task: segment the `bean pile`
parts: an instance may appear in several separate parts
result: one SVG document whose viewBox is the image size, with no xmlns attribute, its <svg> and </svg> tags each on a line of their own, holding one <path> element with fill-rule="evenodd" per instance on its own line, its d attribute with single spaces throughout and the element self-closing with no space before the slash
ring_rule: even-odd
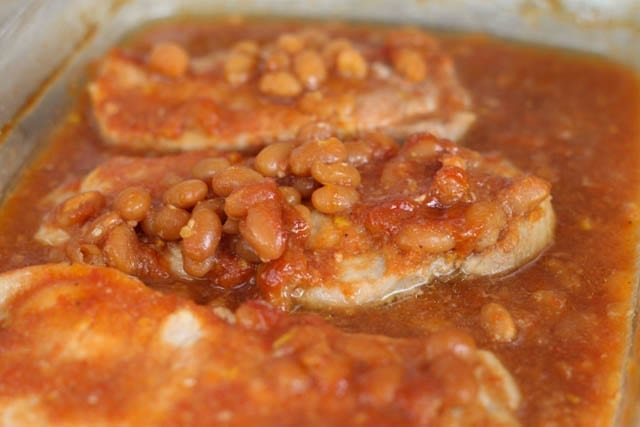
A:
<svg viewBox="0 0 640 427">
<path fill-rule="evenodd" d="M 343 37 L 331 37 L 322 31 L 301 31 L 282 34 L 274 40 L 262 43 L 252 40 L 243 40 L 235 43 L 228 50 L 223 66 L 223 73 L 227 83 L 235 87 L 253 81 L 257 82 L 258 90 L 264 95 L 279 98 L 293 98 L 307 91 L 316 91 L 332 76 L 350 80 L 363 80 L 370 74 L 372 66 L 371 58 L 367 58 L 366 49 Z M 390 33 L 387 37 L 388 53 L 385 59 L 396 75 L 410 82 L 417 83 L 427 79 L 429 72 L 425 55 L 435 49 L 435 41 L 424 33 L 418 31 L 405 30 Z M 189 71 L 190 58 L 188 52 L 178 44 L 173 42 L 162 42 L 154 45 L 147 59 L 147 66 L 152 70 L 171 78 L 179 78 Z"/>
</svg>

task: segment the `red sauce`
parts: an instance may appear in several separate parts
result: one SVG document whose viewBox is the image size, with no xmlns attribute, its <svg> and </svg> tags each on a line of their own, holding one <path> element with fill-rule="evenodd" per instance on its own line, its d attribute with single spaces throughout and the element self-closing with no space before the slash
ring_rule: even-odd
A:
<svg viewBox="0 0 640 427">
<path fill-rule="evenodd" d="M 519 416 L 525 424 L 599 425 L 611 422 L 621 383 L 621 365 L 629 338 L 631 298 L 636 279 L 636 237 L 639 218 L 638 193 L 640 156 L 640 87 L 635 72 L 614 63 L 566 52 L 516 45 L 484 37 L 462 36 L 442 39 L 453 55 L 462 83 L 472 93 L 477 122 L 460 144 L 482 152 L 499 151 L 522 169 L 551 181 L 554 208 L 559 219 L 554 244 L 542 256 L 509 276 L 439 283 L 424 289 L 421 294 L 383 307 L 321 312 L 328 320 L 345 330 L 415 338 L 448 326 L 458 326 L 474 337 L 480 347 L 494 351 L 515 377 L 524 397 Z M 86 116 L 86 104 L 82 101 L 52 138 L 49 148 L 24 174 L 22 180 L 5 202 L 0 220 L 0 271 L 49 261 L 48 252 L 31 239 L 44 212 L 37 201 L 70 177 L 78 177 L 120 150 L 104 147 Z M 508 310 L 518 331 L 514 341 L 504 344 L 491 338 L 483 327 L 482 307 L 493 301 Z M 239 301 L 224 293 L 206 298 L 219 298 L 234 307 Z M 168 285 L 167 291 L 184 292 Z"/>
</svg>

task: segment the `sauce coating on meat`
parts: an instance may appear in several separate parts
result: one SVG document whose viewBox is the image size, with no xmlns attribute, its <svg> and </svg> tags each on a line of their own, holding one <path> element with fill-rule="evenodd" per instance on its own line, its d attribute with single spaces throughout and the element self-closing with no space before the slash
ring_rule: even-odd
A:
<svg viewBox="0 0 640 427">
<path fill-rule="evenodd" d="M 245 303 L 234 312 L 222 307 L 203 307 L 172 295 L 162 295 L 116 270 L 75 265 L 50 264 L 18 270 L 0 275 L 0 311 L 3 316 L 0 332 L 0 411 L 7 426 L 54 425 L 145 425 L 244 426 L 345 424 L 382 425 L 470 425 L 517 426 L 514 414 L 521 397 L 511 376 L 491 353 L 477 349 L 469 335 L 451 328 L 423 338 L 403 339 L 363 334 L 346 334 L 313 315 L 290 315 L 257 301 Z"/>
<path fill-rule="evenodd" d="M 233 288 L 255 279 L 262 296 L 286 308 L 298 303 L 317 306 L 349 306 L 380 303 L 411 292 L 438 279 L 473 277 L 509 272 L 538 255 L 552 240 L 555 222 L 548 181 L 525 174 L 497 155 L 484 156 L 428 134 L 413 135 L 401 146 L 385 135 L 375 134 L 344 143 L 336 138 L 283 142 L 267 146 L 254 157 L 244 157 L 237 153 L 222 154 L 197 152 L 158 158 L 117 157 L 93 170 L 76 185 L 67 184 L 49 196 L 56 201 L 34 238 L 58 251 L 62 247 L 70 261 L 100 266 L 111 266 L 153 284 L 169 280 L 193 281 L 201 279 L 215 286 Z"/>
<path fill-rule="evenodd" d="M 172 151 L 200 149 L 210 147 L 222 150 L 258 147 L 266 143 L 292 139 L 298 134 L 327 133 L 343 137 L 379 129 L 398 137 L 421 131 L 428 131 L 450 139 L 459 138 L 473 121 L 468 94 L 458 82 L 452 60 L 436 39 L 419 28 L 379 28 L 333 23 L 275 24 L 265 21 L 219 21 L 215 26 L 181 28 L 179 37 L 169 28 L 148 31 L 135 38 L 133 45 L 114 49 L 98 62 L 96 75 L 89 85 L 93 113 L 106 143 L 137 149 Z"/>
<path fill-rule="evenodd" d="M 460 144 L 484 153 L 497 150 L 520 169 L 550 181 L 557 224 L 554 244 L 539 258 L 509 276 L 448 282 L 445 286 L 425 287 L 421 294 L 389 305 L 356 310 L 323 310 L 318 312 L 343 330 L 399 337 L 423 337 L 450 326 L 464 329 L 481 347 L 490 349 L 514 376 L 523 396 L 516 416 L 524 425 L 610 425 L 620 392 L 620 370 L 628 339 L 632 294 L 636 281 L 636 239 L 639 218 L 638 212 L 640 140 L 640 96 L 637 76 L 630 70 L 597 58 L 584 57 L 562 51 L 544 50 L 483 37 L 463 36 L 438 39 L 454 61 L 458 76 L 473 98 L 476 123 Z M 0 270 L 64 259 L 65 255 L 35 243 L 32 239 L 49 207 L 40 201 L 69 178 L 78 179 L 104 161 L 127 152 L 104 145 L 90 125 L 91 115 L 87 103 L 81 103 L 54 138 L 50 148 L 28 171 L 4 205 L 0 219 Z M 167 283 L 157 287 L 163 291 L 234 308 L 256 294 L 254 285 L 230 292 L 222 288 L 186 288 L 180 283 Z M 189 51 L 198 52 L 198 45 L 211 43 L 206 24 L 182 23 L 155 30 L 166 39 L 180 40 L 180 31 L 192 32 Z"/>
</svg>

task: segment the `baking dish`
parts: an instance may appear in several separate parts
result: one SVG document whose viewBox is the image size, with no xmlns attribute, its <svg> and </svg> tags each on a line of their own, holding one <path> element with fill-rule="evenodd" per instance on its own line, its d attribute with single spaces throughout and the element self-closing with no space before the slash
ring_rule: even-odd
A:
<svg viewBox="0 0 640 427">
<path fill-rule="evenodd" d="M 600 1 L 586 2 L 582 1 L 552 2 L 503 1 L 487 4 L 470 1 L 385 2 L 381 1 L 320 1 L 304 2 L 282 1 L 247 1 L 232 3 L 179 0 L 158 2 L 148 0 L 103 2 L 83 0 L 43 2 L 33 1 L 21 3 L 11 10 L 0 37 L 0 46 L 4 53 L 0 68 L 7 77 L 0 82 L 1 103 L 0 120 L 6 124 L 3 129 L 4 142 L 0 147 L 0 187 L 3 195 L 10 189 L 19 172 L 45 140 L 45 136 L 59 120 L 77 88 L 81 87 L 87 64 L 130 31 L 151 21 L 175 15 L 219 14 L 240 13 L 244 14 L 331 17 L 402 23 L 414 23 L 447 30 L 482 31 L 512 38 L 599 53 L 635 67 L 640 67 L 639 44 L 640 8 L 631 1 L 606 2 Z M 618 426 L 636 425 L 640 380 L 637 370 L 639 356 L 637 344 L 628 358 L 625 388 L 617 419 Z M 633 329 L 636 344 L 638 340 L 637 322 L 635 317 Z"/>
</svg>

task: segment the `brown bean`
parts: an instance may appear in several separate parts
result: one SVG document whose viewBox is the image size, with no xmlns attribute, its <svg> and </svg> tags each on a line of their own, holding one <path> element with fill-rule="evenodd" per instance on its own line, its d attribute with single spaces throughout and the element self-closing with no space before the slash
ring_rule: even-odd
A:
<svg viewBox="0 0 640 427">
<path fill-rule="evenodd" d="M 155 235 L 166 241 L 176 240 L 180 239 L 180 230 L 186 225 L 190 218 L 190 215 L 188 211 L 169 205 L 163 205 L 146 218 L 143 224 L 150 222 L 150 230 L 154 236 Z M 151 221 L 146 221 L 148 217 Z"/>
<path fill-rule="evenodd" d="M 259 84 L 259 88 L 261 92 L 267 95 L 286 98 L 290 97 L 294 97 L 300 94 L 303 88 L 300 82 L 291 73 L 284 71 L 277 71 L 265 74 L 261 78 Z"/>
<path fill-rule="evenodd" d="M 84 223 L 89 219 L 98 215 L 105 205 L 105 199 L 101 192 L 95 191 L 89 191 L 74 196 L 64 201 L 59 208 L 56 214 L 56 222 L 63 227 L 67 227 Z"/>
<path fill-rule="evenodd" d="M 194 207 L 193 212 L 199 209 L 205 208 L 211 210 L 217 214 L 219 218 L 223 221 L 226 219 L 226 215 L 224 211 L 225 202 L 225 198 L 221 197 L 217 197 L 201 201 Z"/>
<path fill-rule="evenodd" d="M 209 273 L 212 269 L 215 263 L 215 258 L 213 257 L 206 258 L 202 260 L 195 260 L 189 257 L 183 257 L 183 267 L 186 273 L 192 276 L 197 277 L 203 277 Z"/>
<path fill-rule="evenodd" d="M 261 182 L 247 185 L 237 189 L 226 198 L 225 205 L 225 212 L 230 218 L 240 219 L 247 215 L 248 209 L 255 204 L 269 200 L 274 200 L 280 202 L 282 199 L 274 182 L 270 181 Z"/>
<path fill-rule="evenodd" d="M 225 197 L 230 195 L 235 190 L 245 185 L 246 185 L 258 182 L 264 179 L 262 175 L 256 171 L 245 166 L 241 166 L 232 166 L 214 175 L 212 179 L 212 189 L 219 195 Z"/>
<path fill-rule="evenodd" d="M 401 48 L 393 52 L 392 57 L 392 63 L 397 72 L 405 78 L 414 82 L 422 82 L 427 76 L 427 71 L 428 71 L 426 63 L 422 55 L 418 50 L 411 48 Z"/>
<path fill-rule="evenodd" d="M 289 69 L 291 60 L 288 53 L 280 49 L 274 48 L 273 46 L 269 46 L 262 49 L 261 53 L 262 61 L 261 67 L 268 72 L 282 72 Z"/>
<path fill-rule="evenodd" d="M 430 253 L 435 254 L 445 252 L 454 248 L 456 244 L 456 240 L 450 231 L 437 224 L 427 223 L 411 223 L 402 227 L 395 237 L 395 241 L 401 249 L 409 251 Z"/>
<path fill-rule="evenodd" d="M 505 307 L 498 303 L 487 303 L 482 307 L 480 315 L 480 323 L 487 334 L 496 342 L 510 342 L 514 340 L 517 334 L 517 329 L 509 311 Z"/>
<path fill-rule="evenodd" d="M 249 40 L 243 40 L 236 43 L 232 46 L 232 51 L 236 52 L 240 52 L 252 55 L 257 55 L 259 51 L 259 46 L 255 41 Z"/>
<path fill-rule="evenodd" d="M 187 224 L 181 229 L 180 234 L 182 238 L 182 248 L 183 256 L 196 261 L 202 261 L 207 258 L 213 256 L 220 241 L 222 232 L 222 224 L 218 216 L 214 211 L 205 208 L 195 209 Z"/>
<path fill-rule="evenodd" d="M 330 138 L 335 132 L 333 128 L 329 123 L 320 121 L 311 121 L 301 127 L 298 131 L 296 135 L 296 140 L 303 142 L 318 140 L 324 140 Z"/>
<path fill-rule="evenodd" d="M 550 195 L 551 186 L 547 181 L 532 175 L 517 178 L 500 196 L 506 208 L 514 215 L 523 215 L 528 213 L 538 206 L 545 199 Z"/>
<path fill-rule="evenodd" d="M 166 190 L 163 196 L 163 200 L 165 204 L 169 204 L 179 208 L 187 209 L 192 207 L 205 198 L 208 192 L 208 187 L 206 183 L 198 179 L 188 179 L 173 185 Z"/>
<path fill-rule="evenodd" d="M 108 236 L 103 249 L 107 265 L 115 268 L 128 274 L 136 274 L 138 267 L 139 242 L 134 230 L 125 224 L 121 224 L 114 228 Z"/>
<path fill-rule="evenodd" d="M 255 159 L 254 168 L 263 175 L 269 177 L 285 177 L 288 168 L 289 156 L 294 147 L 294 144 L 290 142 L 277 142 L 268 145 L 259 152 Z"/>
<path fill-rule="evenodd" d="M 297 190 L 300 194 L 302 199 L 309 199 L 317 187 L 317 182 L 311 177 L 295 177 L 291 182 L 291 186 Z"/>
<path fill-rule="evenodd" d="M 311 50 L 304 50 L 296 55 L 294 59 L 294 70 L 298 78 L 307 89 L 312 90 L 316 89 L 327 79 L 327 70 L 323 59 L 318 52 Z"/>
<path fill-rule="evenodd" d="M 239 220 L 231 218 L 228 218 L 224 223 L 222 229 L 222 231 L 226 234 L 234 235 L 239 233 Z"/>
<path fill-rule="evenodd" d="M 203 159 L 197 162 L 193 167 L 191 171 L 191 175 L 195 178 L 206 182 L 210 182 L 210 181 L 215 174 L 225 169 L 230 166 L 230 161 L 223 157 L 215 157 L 213 158 L 209 158 Z"/>
<path fill-rule="evenodd" d="M 320 212 L 330 214 L 342 212 L 351 208 L 359 199 L 359 194 L 355 189 L 348 187 L 337 185 L 329 184 L 314 191 L 311 198 L 313 206 Z"/>
<path fill-rule="evenodd" d="M 169 77 L 177 78 L 183 76 L 186 72 L 189 66 L 189 54 L 179 45 L 173 42 L 160 42 L 153 46 L 148 59 L 148 64 L 150 68 Z"/>
<path fill-rule="evenodd" d="M 292 171 L 295 175 L 302 176 L 307 176 L 310 174 L 312 165 L 316 162 L 329 163 L 344 162 L 347 157 L 347 153 L 346 148 L 342 142 L 336 138 L 332 137 L 324 140 L 309 141 L 293 149 L 290 155 L 289 162 Z"/>
<path fill-rule="evenodd" d="M 280 186 L 278 189 L 284 199 L 284 201 L 290 205 L 295 205 L 300 204 L 301 200 L 301 195 L 299 191 L 295 188 L 290 186 Z"/>
<path fill-rule="evenodd" d="M 336 67 L 338 72 L 341 77 L 353 79 L 362 79 L 366 77 L 368 70 L 368 63 L 361 53 L 352 48 L 350 49 L 344 49 L 339 52 L 336 59 Z"/>
<path fill-rule="evenodd" d="M 327 164 L 320 162 L 315 162 L 312 166 L 311 171 L 312 177 L 322 184 L 326 185 L 331 184 L 353 187 L 360 185 L 361 179 L 358 169 L 346 163 L 339 163 Z"/>
<path fill-rule="evenodd" d="M 123 223 L 123 220 L 118 213 L 111 211 L 103 214 L 93 220 L 86 229 L 88 230 L 82 235 L 82 240 L 87 243 L 94 243 L 96 244 L 102 241 L 110 232 L 114 228 L 118 225 Z"/>
<path fill-rule="evenodd" d="M 245 240 L 252 246 L 262 261 L 267 262 L 278 258 L 283 254 L 286 247 L 286 236 L 282 219 L 281 205 L 276 201 L 272 200 L 268 200 L 257 204 L 248 209 L 246 218 L 240 222 L 240 233 Z"/>
<path fill-rule="evenodd" d="M 129 187 L 118 194 L 113 203 L 113 207 L 125 221 L 142 221 L 147 214 L 151 206 L 151 197 L 150 193 L 147 189 L 140 187 Z"/>
<path fill-rule="evenodd" d="M 443 207 L 449 207 L 461 202 L 468 202 L 473 200 L 473 196 L 469 184 L 467 174 L 463 169 L 455 166 L 442 166 L 436 173 L 434 177 L 432 190 L 433 196 Z"/>
<path fill-rule="evenodd" d="M 240 85 L 248 81 L 252 76 L 255 71 L 256 65 L 256 59 L 254 55 L 241 51 L 232 51 L 227 58 L 224 65 L 225 79 L 226 77 L 227 82 L 234 86 Z"/>
<path fill-rule="evenodd" d="M 480 201 L 470 205 L 465 214 L 465 218 L 467 225 L 472 231 L 476 233 L 476 237 L 475 250 L 481 251 L 495 244 L 498 240 L 502 231 L 507 225 L 507 216 L 503 209 L 498 203 L 490 201 Z"/>
<path fill-rule="evenodd" d="M 435 159 L 438 154 L 443 151 L 443 147 L 439 144 L 437 139 L 430 135 L 425 135 L 427 136 L 416 138 L 411 138 L 402 149 L 405 156 L 414 161 L 419 162 L 424 162 Z"/>
<path fill-rule="evenodd" d="M 358 140 L 353 141 L 348 141 L 344 143 L 345 147 L 347 151 L 347 160 L 349 164 L 356 167 L 370 162 L 373 157 L 374 147 L 370 144 L 364 141 Z"/>
<path fill-rule="evenodd" d="M 253 247 L 243 238 L 238 238 L 234 245 L 234 250 L 236 254 L 245 260 L 252 263 L 258 263 L 261 261 L 260 258 Z"/>
<path fill-rule="evenodd" d="M 290 54 L 294 54 L 300 51 L 304 48 L 304 41 L 299 35 L 288 33 L 286 33 L 279 36 L 276 42 L 277 46 L 284 51 Z"/>
</svg>

